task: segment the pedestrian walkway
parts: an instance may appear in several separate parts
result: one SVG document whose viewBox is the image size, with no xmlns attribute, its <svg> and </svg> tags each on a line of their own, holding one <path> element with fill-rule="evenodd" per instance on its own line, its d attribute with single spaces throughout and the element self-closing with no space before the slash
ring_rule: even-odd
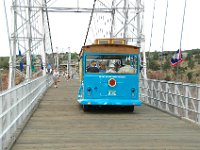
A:
<svg viewBox="0 0 200 150">
<path fill-rule="evenodd" d="M 167 114 L 160 111 L 144 105 L 141 107 L 136 107 L 136 111 L 132 113 L 118 110 L 100 109 L 93 110 L 92 112 L 83 112 L 76 100 L 77 92 L 79 84 L 77 80 L 69 80 L 67 83 L 63 78 L 56 88 L 52 87 L 48 90 L 36 111 L 28 122 L 21 135 L 12 149 L 15 150 L 64 150 L 68 149 L 77 150 L 145 150 L 149 149 L 152 150 L 167 150 L 171 149 L 178 150 L 200 150 L 200 128 L 190 123 Z"/>
</svg>

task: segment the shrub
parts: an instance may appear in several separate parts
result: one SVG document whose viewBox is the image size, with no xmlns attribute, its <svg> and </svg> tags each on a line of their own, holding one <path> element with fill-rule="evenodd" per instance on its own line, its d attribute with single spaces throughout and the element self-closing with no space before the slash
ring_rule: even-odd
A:
<svg viewBox="0 0 200 150">
<path fill-rule="evenodd" d="M 192 78 L 193 73 L 192 72 L 188 72 L 187 75 L 189 81 L 193 80 L 192 79 Z"/>
</svg>

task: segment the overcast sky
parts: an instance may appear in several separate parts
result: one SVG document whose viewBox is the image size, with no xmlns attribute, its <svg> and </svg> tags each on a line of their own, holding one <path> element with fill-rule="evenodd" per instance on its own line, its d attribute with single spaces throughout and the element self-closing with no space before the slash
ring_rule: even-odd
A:
<svg viewBox="0 0 200 150">
<path fill-rule="evenodd" d="M 184 8 L 185 0 L 168 0 L 168 12 L 166 26 L 165 40 L 164 47 L 164 51 L 174 51 L 178 49 L 180 44 L 182 23 Z M 185 15 L 185 21 L 183 30 L 182 43 L 182 50 L 184 50 L 200 48 L 199 36 L 200 34 L 200 10 L 199 8 L 200 4 L 200 0 L 187 0 L 187 5 Z M 151 50 L 157 50 L 161 51 L 162 49 L 162 44 L 164 28 L 165 17 L 167 2 L 167 0 L 156 0 L 155 12 L 154 21 L 154 26 L 152 34 Z M 145 16 L 146 16 L 145 23 L 145 27 L 146 47 L 146 51 L 149 51 L 151 27 L 152 18 L 153 14 L 153 1 L 155 0 L 146 0 L 145 7 L 146 5 Z"/>
<path fill-rule="evenodd" d="M 81 47 L 84 42 L 88 24 L 90 14 L 80 13 L 49 13 L 50 24 L 51 28 L 53 42 L 54 48 L 58 47 L 60 51 L 66 52 L 69 46 L 72 52 L 73 51 L 79 52 Z M 181 32 L 183 12 L 184 10 L 184 0 L 169 0 L 168 11 L 165 39 L 164 47 L 163 51 L 175 51 L 179 48 Z M 199 21 L 200 9 L 198 8 L 200 5 L 200 0 L 187 0 L 187 6 L 186 10 L 184 27 L 182 43 L 182 50 L 186 50 L 191 49 L 200 48 L 199 36 L 200 34 L 200 19 Z M 150 51 L 162 51 L 162 44 L 164 28 L 164 22 L 165 17 L 167 0 L 156 0 L 156 5 L 154 21 L 154 27 L 152 31 L 151 47 Z M 0 16 L 1 20 L 0 29 L 0 56 L 8 56 L 9 54 L 8 38 L 7 37 L 5 17 L 4 16 L 3 3 L 4 2 L 0 1 Z M 154 0 L 145 0 L 145 22 L 144 20 L 145 28 L 145 47 L 146 51 L 149 51 L 152 18 L 153 12 L 153 8 Z M 66 0 L 59 0 L 52 6 L 67 6 L 69 7 L 76 6 L 76 3 L 70 6 L 67 4 Z M 85 1 L 79 0 L 80 4 L 79 3 L 80 7 L 87 7 Z M 89 0 L 91 5 L 93 0 Z M 10 9 L 7 10 L 10 11 Z"/>
</svg>

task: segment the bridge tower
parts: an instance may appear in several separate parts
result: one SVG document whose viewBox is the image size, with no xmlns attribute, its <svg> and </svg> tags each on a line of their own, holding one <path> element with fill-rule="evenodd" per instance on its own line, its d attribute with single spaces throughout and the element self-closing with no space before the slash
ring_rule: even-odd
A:
<svg viewBox="0 0 200 150">
<path fill-rule="evenodd" d="M 19 50 L 22 52 L 24 59 L 26 59 L 26 72 L 24 75 L 27 80 L 31 79 L 33 74 L 31 67 L 33 58 L 33 54 L 41 56 L 41 61 L 43 68 L 43 75 L 45 75 L 45 63 L 46 65 L 45 55 L 47 51 L 52 50 L 52 45 L 51 45 L 49 28 L 48 19 L 48 12 L 59 12 L 61 11 L 79 13 L 92 13 L 92 7 L 86 9 L 81 7 L 81 5 L 79 5 L 79 1 L 77 1 L 77 8 L 70 8 L 56 7 L 46 6 L 50 1 L 46 2 L 46 0 L 12 0 L 12 30 L 10 36 L 10 45 L 11 49 L 10 60 L 9 87 L 13 87 L 15 84 L 16 62 L 17 61 L 16 56 Z M 144 9 L 144 5 L 143 0 L 114 0 L 110 1 L 104 0 L 97 0 L 93 2 L 95 2 L 94 13 L 89 33 L 91 38 L 85 43 L 89 44 L 97 38 L 108 37 L 126 38 L 129 45 L 136 45 L 140 47 L 143 52 L 143 76 L 146 77 L 146 62 L 144 48 L 143 19 Z"/>
<path fill-rule="evenodd" d="M 12 13 L 11 29 L 10 38 L 10 44 L 11 50 L 10 50 L 9 73 L 9 88 L 14 87 L 15 85 L 15 78 L 17 69 L 16 66 L 20 62 L 18 61 L 22 60 L 27 63 L 26 64 L 25 73 L 20 72 L 25 78 L 25 80 L 29 80 L 32 78 L 33 74 L 32 69 L 33 71 L 33 66 L 32 61 L 33 63 L 34 55 L 39 55 L 41 60 L 41 65 L 43 69 L 43 75 L 45 75 L 46 60 L 45 59 L 46 47 L 47 41 L 48 31 L 46 31 L 46 12 L 44 8 L 45 8 L 46 4 L 46 0 L 12 0 L 12 7 L 11 5 Z M 19 57 L 22 57 L 17 59 L 16 55 L 18 55 L 19 51 L 21 52 L 22 56 Z"/>
</svg>

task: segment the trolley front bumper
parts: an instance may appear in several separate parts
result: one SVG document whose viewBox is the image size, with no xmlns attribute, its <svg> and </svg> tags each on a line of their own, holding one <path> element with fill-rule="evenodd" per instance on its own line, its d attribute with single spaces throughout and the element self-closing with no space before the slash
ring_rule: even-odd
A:
<svg viewBox="0 0 200 150">
<path fill-rule="evenodd" d="M 141 106 L 142 104 L 143 103 L 139 100 L 127 99 L 78 99 L 78 102 L 82 105 L 114 105 L 129 106 Z"/>
</svg>

